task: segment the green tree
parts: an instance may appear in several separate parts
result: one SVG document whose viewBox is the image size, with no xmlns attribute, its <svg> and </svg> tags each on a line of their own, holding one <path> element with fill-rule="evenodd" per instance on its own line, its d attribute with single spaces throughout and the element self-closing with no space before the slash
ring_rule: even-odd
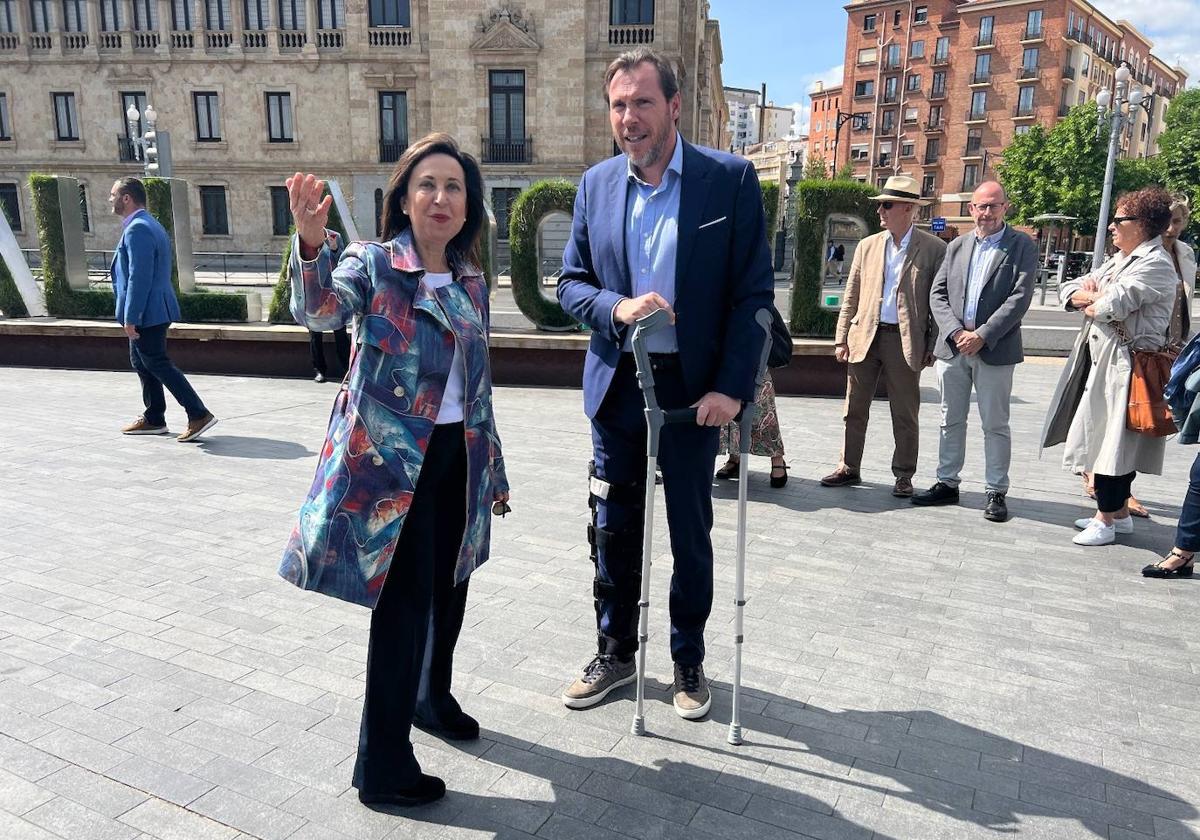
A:
<svg viewBox="0 0 1200 840">
<path fill-rule="evenodd" d="M 809 156 L 805 164 L 803 171 L 803 180 L 824 180 L 829 178 L 829 167 L 823 155 L 818 154 Z"/>
<path fill-rule="evenodd" d="M 854 166 L 849 162 L 847 162 L 835 173 L 835 180 L 854 181 Z"/>
<path fill-rule="evenodd" d="M 995 166 L 995 170 L 1013 207 L 1013 221 L 1019 224 L 1030 224 L 1032 219 L 1041 214 L 1055 211 L 1056 197 L 1051 194 L 1054 180 L 1046 162 L 1047 134 L 1041 125 L 1033 125 L 1029 132 L 1016 136 L 1003 153 L 1002 161 Z"/>
<path fill-rule="evenodd" d="M 1172 100 L 1165 114 L 1165 129 L 1159 139 L 1161 165 L 1167 188 L 1190 196 L 1191 220 L 1190 230 L 1195 234 L 1200 228 L 1200 90 L 1195 88 L 1181 93 Z"/>
</svg>

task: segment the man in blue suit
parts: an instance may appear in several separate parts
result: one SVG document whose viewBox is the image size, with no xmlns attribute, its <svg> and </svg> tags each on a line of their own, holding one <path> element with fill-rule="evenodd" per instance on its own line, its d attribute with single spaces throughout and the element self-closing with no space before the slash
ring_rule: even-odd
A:
<svg viewBox="0 0 1200 840">
<path fill-rule="evenodd" d="M 113 213 L 123 219 L 123 230 L 110 269 L 116 300 L 115 316 L 129 338 L 131 362 L 141 381 L 144 406 L 144 414 L 121 431 L 128 435 L 168 435 L 164 386 L 187 412 L 187 429 L 176 439 L 181 442 L 194 441 L 218 422 L 208 410 L 182 373 L 169 358 L 166 351 L 166 335 L 171 322 L 181 318 L 178 302 L 171 282 L 172 264 L 171 242 L 163 226 L 146 211 L 146 193 L 143 183 L 135 178 L 124 178 L 114 183 L 109 198 Z"/>
<path fill-rule="evenodd" d="M 634 679 L 646 462 L 646 427 L 630 342 L 634 321 L 660 308 L 671 313 L 673 327 L 651 336 L 650 348 L 658 401 L 664 408 L 697 407 L 697 425 L 665 427 L 659 445 L 674 568 L 669 592 L 675 709 L 685 719 L 703 718 L 712 701 L 703 671 L 704 629 L 712 601 L 711 478 L 720 427 L 735 416 L 743 402 L 754 399 L 754 378 L 764 335 L 753 319 L 757 310 L 773 303 L 773 283 L 760 188 L 753 167 L 744 159 L 687 144 L 678 134 L 679 88 L 671 65 L 651 50 L 639 49 L 620 55 L 608 68 L 604 88 L 614 137 L 623 153 L 588 169 L 580 183 L 557 296 L 564 309 L 592 329 L 584 373 L 584 406 L 592 428 L 594 460 L 589 488 L 594 521 L 588 532 L 596 570 L 594 587 L 599 652 L 562 696 L 566 707 L 585 709 Z"/>
</svg>

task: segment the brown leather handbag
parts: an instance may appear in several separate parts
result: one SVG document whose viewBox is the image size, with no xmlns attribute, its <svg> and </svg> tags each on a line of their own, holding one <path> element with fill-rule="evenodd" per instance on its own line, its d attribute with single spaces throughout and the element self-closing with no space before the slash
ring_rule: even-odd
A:
<svg viewBox="0 0 1200 840">
<path fill-rule="evenodd" d="M 1169 345 L 1160 350 L 1136 350 L 1130 347 L 1131 366 L 1126 423 L 1127 429 L 1152 437 L 1164 437 L 1178 432 L 1164 395 L 1173 362 L 1178 354 L 1178 347 Z M 1132 344 L 1122 324 L 1117 324 L 1117 333 L 1122 343 Z"/>
</svg>

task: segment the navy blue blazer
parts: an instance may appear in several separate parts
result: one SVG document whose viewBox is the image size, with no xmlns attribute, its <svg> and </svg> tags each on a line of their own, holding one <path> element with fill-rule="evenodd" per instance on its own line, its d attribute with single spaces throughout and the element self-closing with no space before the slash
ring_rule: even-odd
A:
<svg viewBox="0 0 1200 840">
<path fill-rule="evenodd" d="M 170 240 L 163 226 L 144 209 L 136 212 L 125 226 L 110 266 L 110 273 L 116 298 L 115 316 L 118 323 L 136 326 L 153 326 L 179 320 L 181 316 L 178 301 L 171 283 L 172 251 Z"/>
<path fill-rule="evenodd" d="M 754 400 L 754 380 L 764 337 L 753 317 L 759 308 L 773 304 L 774 286 L 761 193 L 754 168 L 746 159 L 684 142 L 679 216 L 675 292 L 676 334 L 684 383 L 691 403 L 712 390 L 742 401 Z M 571 237 L 566 246 L 556 295 L 565 311 L 592 329 L 583 378 L 585 413 L 594 418 L 603 400 L 619 360 L 627 326 L 613 323 L 610 315 L 617 301 L 634 295 L 625 248 L 626 197 L 629 186 L 626 155 L 617 155 L 586 170 L 580 183 L 574 207 Z"/>
</svg>

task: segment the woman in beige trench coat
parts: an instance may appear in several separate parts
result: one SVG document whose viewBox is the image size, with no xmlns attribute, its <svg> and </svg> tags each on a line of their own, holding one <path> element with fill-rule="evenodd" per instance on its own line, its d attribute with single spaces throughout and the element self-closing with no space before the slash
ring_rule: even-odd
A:
<svg viewBox="0 0 1200 840">
<path fill-rule="evenodd" d="M 1058 385 L 1043 431 L 1043 448 L 1066 442 L 1063 463 L 1068 470 L 1095 473 L 1097 515 L 1075 521 L 1081 532 L 1072 540 L 1078 545 L 1102 545 L 1114 542 L 1117 533 L 1131 533 L 1134 525 L 1126 504 L 1136 472 L 1161 473 L 1166 440 L 1140 434 L 1126 428 L 1132 349 L 1158 350 L 1165 346 L 1179 279 L 1172 261 L 1162 246 L 1161 234 L 1167 230 L 1171 215 L 1171 197 L 1163 189 L 1151 187 L 1118 197 L 1115 218 L 1108 228 L 1118 252 L 1095 272 L 1062 285 L 1058 295 L 1068 311 L 1082 311 L 1087 316 Z"/>
</svg>

